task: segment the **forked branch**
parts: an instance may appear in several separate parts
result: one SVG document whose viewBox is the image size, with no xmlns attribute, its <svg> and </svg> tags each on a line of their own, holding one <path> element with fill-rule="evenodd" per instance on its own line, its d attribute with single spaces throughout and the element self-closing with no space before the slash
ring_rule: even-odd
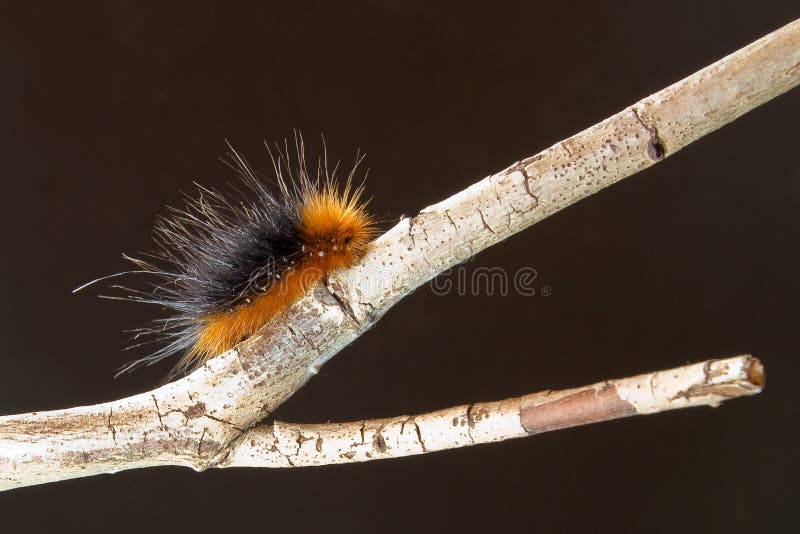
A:
<svg viewBox="0 0 800 534">
<path fill-rule="evenodd" d="M 685 146 L 800 83 L 800 23 L 799 19 L 605 120 L 450 197 L 401 222 L 375 241 L 360 264 L 337 274 L 291 308 L 285 318 L 181 380 L 143 394 L 98 405 L 0 417 L 0 489 L 4 489 L 121 470 L 158 465 L 185 465 L 197 469 L 246 462 L 248 437 L 258 446 L 269 443 L 270 426 L 247 432 L 297 390 L 327 360 L 377 322 L 391 306 L 442 271 L 579 200 L 668 157 Z M 717 402 L 719 390 L 695 389 L 691 396 Z M 306 430 L 322 437 L 325 429 L 296 426 L 299 444 Z M 426 448 L 446 448 L 420 430 Z M 498 425 L 496 440 L 514 433 L 515 429 Z M 365 436 L 379 435 L 387 443 L 384 431 L 376 433 L 364 426 Z M 271 429 L 277 444 L 283 435 L 279 426 Z M 464 417 L 477 425 L 475 407 Z M 319 457 L 317 461 L 329 461 L 338 449 Z M 737 384 L 740 391 L 755 392 L 758 388 Z M 505 418 L 490 417 L 483 429 Z M 605 399 L 603 391 L 592 388 L 596 397 Z M 479 435 L 467 424 L 472 439 Z"/>
</svg>

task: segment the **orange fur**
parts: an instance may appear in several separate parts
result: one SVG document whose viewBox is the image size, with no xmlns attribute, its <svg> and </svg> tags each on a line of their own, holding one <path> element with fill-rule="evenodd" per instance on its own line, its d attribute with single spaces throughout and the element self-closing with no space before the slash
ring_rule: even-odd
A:
<svg viewBox="0 0 800 534">
<path fill-rule="evenodd" d="M 210 358 L 232 348 L 238 343 L 256 333 L 259 329 L 302 297 L 320 280 L 334 271 L 352 265 L 362 257 L 374 233 L 374 221 L 366 211 L 366 203 L 360 201 L 362 191 L 360 187 L 352 188 L 349 179 L 341 193 L 330 180 L 320 188 L 308 182 L 301 185 L 299 213 L 300 217 L 299 234 L 303 244 L 304 256 L 296 261 L 293 267 L 282 273 L 278 281 L 263 293 L 254 296 L 230 310 L 212 315 L 202 320 L 203 325 L 196 343 L 183 357 L 181 365 L 202 365 Z"/>
</svg>

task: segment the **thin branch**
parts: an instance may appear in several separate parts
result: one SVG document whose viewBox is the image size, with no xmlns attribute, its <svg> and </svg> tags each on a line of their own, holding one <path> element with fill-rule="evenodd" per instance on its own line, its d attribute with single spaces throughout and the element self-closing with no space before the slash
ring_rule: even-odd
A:
<svg viewBox="0 0 800 534">
<path fill-rule="evenodd" d="M 547 391 L 499 401 L 459 406 L 425 414 L 336 424 L 295 424 L 275 422 L 258 426 L 245 432 L 232 448 L 231 454 L 216 467 L 296 467 L 358 462 L 407 456 L 527 436 L 625 417 L 705 405 L 716 406 L 725 400 L 760 393 L 764 383 L 764 370 L 760 361 L 747 355 L 721 360 L 712 360 L 667 370 L 560 391 Z"/>
<path fill-rule="evenodd" d="M 144 394 L 93 406 L 0 417 L 0 489 L 156 465 L 183 465 L 201 469 L 217 465 L 229 455 L 231 443 L 297 391 L 322 364 L 376 323 L 391 306 L 442 271 L 571 204 L 649 166 L 800 83 L 800 19 L 580 133 L 475 184 L 414 217 L 405 219 L 378 239 L 361 263 L 337 274 L 290 309 L 286 316 L 229 352 L 211 359 L 204 367 L 181 380 Z"/>
</svg>

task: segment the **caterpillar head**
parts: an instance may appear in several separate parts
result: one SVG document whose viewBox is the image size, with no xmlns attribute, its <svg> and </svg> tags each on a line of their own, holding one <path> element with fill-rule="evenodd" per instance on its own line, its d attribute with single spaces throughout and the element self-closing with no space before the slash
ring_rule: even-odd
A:
<svg viewBox="0 0 800 534">
<path fill-rule="evenodd" d="M 366 212 L 366 202 L 361 202 L 361 188 L 352 189 L 348 182 L 340 193 L 332 183 L 303 195 L 300 217 L 299 233 L 304 245 L 304 252 L 306 260 L 314 263 L 326 272 L 349 266 L 362 257 L 375 232 L 374 219 Z"/>
</svg>

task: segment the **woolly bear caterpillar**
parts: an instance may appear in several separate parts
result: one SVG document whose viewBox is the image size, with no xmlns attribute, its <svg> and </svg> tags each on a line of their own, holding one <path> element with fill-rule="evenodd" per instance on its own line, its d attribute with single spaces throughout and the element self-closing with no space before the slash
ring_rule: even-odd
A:
<svg viewBox="0 0 800 534">
<path fill-rule="evenodd" d="M 135 346 L 157 341 L 163 345 L 146 357 L 130 362 L 119 370 L 118 375 L 142 365 L 150 365 L 174 354 L 183 355 L 166 379 L 194 370 L 214 356 L 232 348 L 283 312 L 322 279 L 337 269 L 348 267 L 361 258 L 375 233 L 375 220 L 366 210 L 367 201 L 362 201 L 363 185 L 354 186 L 353 181 L 363 156 L 359 156 L 341 188 L 335 178 L 338 163 L 329 174 L 326 154 L 317 163 L 316 176 L 312 178 L 306 165 L 303 140 L 295 135 L 296 162 L 290 161 L 288 143 L 276 148 L 277 157 L 268 147 L 279 191 L 273 193 L 238 153 L 229 145 L 229 165 L 237 172 L 244 188 L 227 194 L 198 185 L 198 197 L 187 197 L 184 208 L 168 208 L 169 214 L 158 218 L 153 232 L 157 250 L 147 255 L 149 261 L 123 256 L 137 265 L 139 270 L 116 274 L 142 273 L 154 276 L 157 281 L 147 291 L 112 285 L 131 293 L 122 297 L 105 297 L 160 305 L 171 312 L 170 316 L 154 320 L 151 326 L 133 330 L 135 337 L 152 336 L 149 340 Z M 104 277 L 80 287 L 76 290 L 110 277 Z"/>
</svg>

